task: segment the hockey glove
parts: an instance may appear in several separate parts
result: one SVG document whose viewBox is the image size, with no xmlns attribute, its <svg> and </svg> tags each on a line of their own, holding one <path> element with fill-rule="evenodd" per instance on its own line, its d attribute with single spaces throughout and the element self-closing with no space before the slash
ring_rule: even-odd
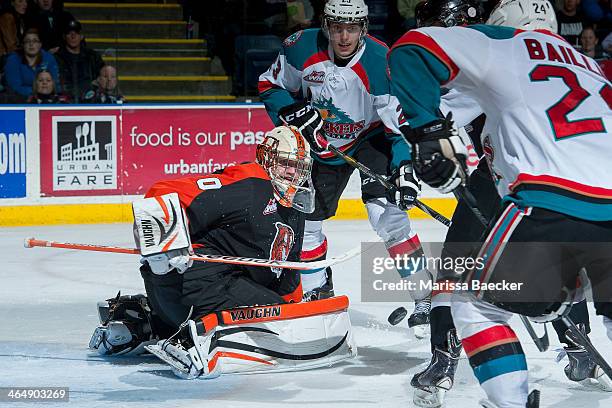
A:
<svg viewBox="0 0 612 408">
<path fill-rule="evenodd" d="M 176 269 L 178 273 L 183 273 L 194 263 L 190 258 L 190 252 L 186 249 L 177 249 L 153 255 L 143 256 L 141 262 L 142 264 L 145 260 L 149 265 L 153 273 L 159 275 L 163 275 L 174 269 Z"/>
<path fill-rule="evenodd" d="M 279 118 L 284 124 L 296 127 L 308 142 L 311 149 L 317 153 L 324 151 L 326 146 L 325 140 L 321 141 L 322 136 L 320 133 L 323 126 L 323 120 L 319 111 L 305 101 L 300 101 L 284 107 L 279 110 Z"/>
<path fill-rule="evenodd" d="M 412 165 L 409 163 L 403 165 L 392 174 L 389 180 L 396 188 L 388 190 L 388 197 L 389 201 L 394 203 L 402 210 L 408 210 L 412 208 L 421 190 L 420 182 L 413 172 Z"/>
<path fill-rule="evenodd" d="M 467 149 L 453 125 L 450 114 L 444 119 L 440 119 L 421 127 L 414 129 L 403 127 L 402 132 L 404 136 L 412 146 L 412 161 L 415 174 L 426 183 L 443 193 L 451 192 L 460 185 L 465 185 L 466 179 L 466 167 Z"/>
</svg>

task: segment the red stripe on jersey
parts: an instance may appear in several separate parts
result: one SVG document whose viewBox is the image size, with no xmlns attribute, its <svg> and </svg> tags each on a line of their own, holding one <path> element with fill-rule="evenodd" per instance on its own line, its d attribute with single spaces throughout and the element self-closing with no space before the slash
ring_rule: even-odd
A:
<svg viewBox="0 0 612 408">
<path fill-rule="evenodd" d="M 302 69 L 303 70 L 310 66 L 320 62 L 330 60 L 330 58 L 327 52 L 328 51 L 321 51 L 309 57 L 304 63 Z"/>
<path fill-rule="evenodd" d="M 260 94 L 265 92 L 273 88 L 278 87 L 267 80 L 263 80 L 265 81 L 259 81 L 258 84 L 258 91 Z"/>
<path fill-rule="evenodd" d="M 300 260 L 305 262 L 314 260 L 320 258 L 327 253 L 328 245 L 326 237 L 321 244 L 315 248 L 310 250 L 302 250 L 300 257 Z"/>
<path fill-rule="evenodd" d="M 462 343 L 468 357 L 471 357 L 479 352 L 498 345 L 514 342 L 518 342 L 518 338 L 514 332 L 509 326 L 503 325 L 497 325 L 492 327 L 491 327 L 466 338 L 462 339 Z"/>
<path fill-rule="evenodd" d="M 351 67 L 351 69 L 358 75 L 365 87 L 369 94 L 370 90 L 370 84 L 369 79 L 365 70 L 360 62 L 359 62 Z"/>
<path fill-rule="evenodd" d="M 459 74 L 459 68 L 446 53 L 430 36 L 415 30 L 411 30 L 405 34 L 392 46 L 391 51 L 401 46 L 410 45 L 414 45 L 423 48 L 428 51 L 444 64 L 450 72 L 449 79 L 445 82 L 447 83 L 453 80 Z"/>
<path fill-rule="evenodd" d="M 561 36 L 557 34 L 550 31 L 544 29 L 528 30 L 520 29 L 516 29 L 514 33 L 514 37 L 524 32 L 537 32 L 546 35 L 551 36 L 560 40 L 567 43 L 567 40 Z"/>
<path fill-rule="evenodd" d="M 386 49 L 390 48 L 384 42 L 369 34 L 365 35 L 370 39 L 382 46 Z"/>
<path fill-rule="evenodd" d="M 175 192 L 178 193 L 181 204 L 183 208 L 187 208 L 196 197 L 205 192 L 198 185 L 198 181 L 202 179 L 218 179 L 222 187 L 244 180 L 248 178 L 259 178 L 265 180 L 271 180 L 266 172 L 258 163 L 246 163 L 225 168 L 222 172 L 212 174 L 160 181 L 154 184 L 145 194 L 145 198 L 159 196 Z"/>
<path fill-rule="evenodd" d="M 521 184 L 538 184 L 561 188 L 579 194 L 597 198 L 612 199 L 612 189 L 608 189 L 604 188 L 591 186 L 549 175 L 532 175 L 524 173 L 521 173 L 509 187 L 512 192 L 516 188 Z"/>
</svg>

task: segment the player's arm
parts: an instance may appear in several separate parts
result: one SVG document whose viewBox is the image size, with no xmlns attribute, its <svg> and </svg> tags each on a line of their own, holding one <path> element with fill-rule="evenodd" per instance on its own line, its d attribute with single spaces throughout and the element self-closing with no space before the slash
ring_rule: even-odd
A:
<svg viewBox="0 0 612 408">
<path fill-rule="evenodd" d="M 410 31 L 397 42 L 388 54 L 388 59 L 391 81 L 391 93 L 397 96 L 410 127 L 401 129 L 404 136 L 412 146 L 413 165 L 415 172 L 423 181 L 443 192 L 449 192 L 465 182 L 465 159 L 467 151 L 457 134 L 453 132 L 452 122 L 439 116 L 441 92 L 440 87 L 456 78 L 459 73 L 459 68 L 454 62 L 434 40 L 426 34 L 418 31 Z"/>
<path fill-rule="evenodd" d="M 297 94 L 301 87 L 301 70 L 291 63 L 291 58 L 288 57 L 284 48 L 283 48 L 272 65 L 267 71 L 260 75 L 258 85 L 259 95 L 273 123 L 278 126 L 282 123 L 278 116 L 280 109 L 295 102 L 293 95 Z"/>
</svg>

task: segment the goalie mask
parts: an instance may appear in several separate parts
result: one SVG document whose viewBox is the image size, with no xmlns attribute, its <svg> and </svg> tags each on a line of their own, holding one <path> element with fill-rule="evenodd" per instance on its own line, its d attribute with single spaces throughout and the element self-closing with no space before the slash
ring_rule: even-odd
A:
<svg viewBox="0 0 612 408">
<path fill-rule="evenodd" d="M 475 0 L 428 0 L 418 4 L 415 9 L 415 15 L 418 27 L 438 26 L 443 27 L 451 27 L 459 25 L 477 24 L 482 22 L 482 14 L 481 5 Z"/>
<path fill-rule="evenodd" d="M 548 0 L 501 0 L 501 2 L 494 8 L 485 24 L 511 27 L 520 29 L 529 30 L 545 29 L 554 33 L 557 33 L 557 21 L 555 13 L 552 6 Z"/>
<path fill-rule="evenodd" d="M 309 213 L 314 210 L 314 192 L 311 179 L 312 162 L 309 145 L 295 127 L 285 126 L 279 126 L 266 133 L 264 140 L 257 147 L 256 160 L 266 171 L 270 177 L 273 188 L 275 198 L 282 206 L 291 207 L 302 212 Z"/>
</svg>

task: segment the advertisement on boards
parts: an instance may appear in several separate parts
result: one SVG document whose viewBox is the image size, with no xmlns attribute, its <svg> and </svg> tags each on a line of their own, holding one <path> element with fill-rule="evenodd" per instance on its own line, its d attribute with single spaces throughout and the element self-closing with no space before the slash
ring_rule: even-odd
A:
<svg viewBox="0 0 612 408">
<path fill-rule="evenodd" d="M 42 111 L 40 113 L 41 167 L 41 194 L 47 196 L 65 196 L 121 194 L 121 188 L 118 173 L 120 166 L 119 111 L 102 110 L 72 111 Z"/>
<path fill-rule="evenodd" d="M 21 198 L 26 196 L 26 142 L 25 119 L 25 110 L 0 110 L 0 198 Z"/>
<path fill-rule="evenodd" d="M 123 190 L 124 194 L 144 194 L 150 185 L 158 180 L 176 178 L 210 173 L 241 162 L 254 160 L 256 144 L 262 141 L 266 131 L 274 127 L 263 108 L 231 108 L 163 109 L 129 109 L 125 107 L 122 118 Z"/>
<path fill-rule="evenodd" d="M 41 193 L 45 196 L 126 195 L 144 194 L 151 185 L 158 180 L 184 177 L 210 173 L 241 162 L 254 160 L 256 143 L 262 142 L 265 132 L 274 127 L 263 108 L 206 107 L 189 109 L 157 108 L 153 109 L 124 107 L 120 110 L 40 110 L 41 161 Z"/>
</svg>

